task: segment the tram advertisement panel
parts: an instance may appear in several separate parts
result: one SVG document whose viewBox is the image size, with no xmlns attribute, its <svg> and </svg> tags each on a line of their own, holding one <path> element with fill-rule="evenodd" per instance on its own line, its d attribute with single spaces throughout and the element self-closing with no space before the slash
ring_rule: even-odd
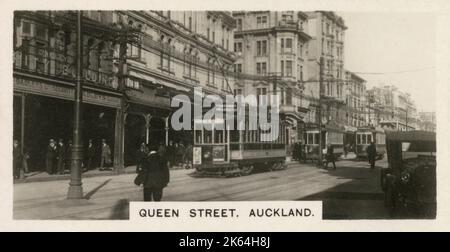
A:
<svg viewBox="0 0 450 252">
<path fill-rule="evenodd" d="M 200 165 L 202 163 L 201 160 L 201 147 L 193 147 L 193 164 L 196 165 Z"/>
</svg>

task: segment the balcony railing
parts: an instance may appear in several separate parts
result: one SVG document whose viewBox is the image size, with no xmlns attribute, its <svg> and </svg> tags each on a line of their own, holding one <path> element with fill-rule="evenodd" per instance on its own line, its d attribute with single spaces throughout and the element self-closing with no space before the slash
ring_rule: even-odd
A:
<svg viewBox="0 0 450 252">
<path fill-rule="evenodd" d="M 19 70 L 44 75 L 55 78 L 60 78 L 70 80 L 74 80 L 76 76 L 76 60 L 75 56 L 60 50 L 54 48 L 42 47 L 31 45 L 24 45 L 14 51 L 14 57 L 13 68 Z M 110 88 L 117 89 L 118 85 L 118 79 L 112 71 L 107 71 L 100 69 L 93 69 L 85 67 L 83 69 L 83 79 L 91 84 Z"/>
<path fill-rule="evenodd" d="M 286 27 L 295 29 L 299 30 L 303 30 L 303 28 L 296 22 L 292 20 L 282 20 L 278 22 L 278 26 L 281 27 Z"/>
</svg>

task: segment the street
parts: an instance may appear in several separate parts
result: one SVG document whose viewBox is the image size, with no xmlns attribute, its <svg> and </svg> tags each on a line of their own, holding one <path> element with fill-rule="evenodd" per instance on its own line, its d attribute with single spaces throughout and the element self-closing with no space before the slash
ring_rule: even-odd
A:
<svg viewBox="0 0 450 252">
<path fill-rule="evenodd" d="M 163 201 L 237 201 L 280 200 L 323 200 L 323 219 L 382 219 L 390 218 L 383 202 L 384 198 L 380 186 L 379 169 L 387 165 L 386 160 L 378 161 L 376 169 L 372 171 L 365 161 L 342 160 L 336 163 L 337 171 L 331 170 L 319 169 L 310 163 L 304 164 L 290 163 L 286 170 L 253 174 L 248 176 L 228 178 L 195 178 L 190 175 L 194 170 L 171 170 L 171 180 L 168 186 L 164 191 Z M 65 180 L 14 184 L 14 219 L 128 219 L 128 201 L 142 201 L 142 188 L 133 184 L 134 174 L 124 174 L 122 175 L 83 178 L 84 200 L 72 201 L 65 200 L 69 181 Z"/>
</svg>

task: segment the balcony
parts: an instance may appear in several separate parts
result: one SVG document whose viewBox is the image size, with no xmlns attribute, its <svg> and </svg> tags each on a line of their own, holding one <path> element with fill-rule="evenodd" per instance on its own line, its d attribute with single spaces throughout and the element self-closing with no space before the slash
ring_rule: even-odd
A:
<svg viewBox="0 0 450 252">
<path fill-rule="evenodd" d="M 302 27 L 299 26 L 298 23 L 292 20 L 282 20 L 278 22 L 278 26 L 281 27 L 285 27 L 294 29 L 298 30 L 302 30 Z"/>
<path fill-rule="evenodd" d="M 64 79 L 70 81 L 74 81 L 76 76 L 76 59 L 73 55 L 52 48 L 27 45 L 28 46 L 23 46 L 15 50 L 14 57 L 13 67 L 15 71 L 20 71 L 57 79 Z M 112 71 L 108 71 L 101 69 L 94 69 L 85 67 L 83 70 L 83 79 L 89 84 L 115 89 L 118 89 L 118 79 Z"/>
</svg>

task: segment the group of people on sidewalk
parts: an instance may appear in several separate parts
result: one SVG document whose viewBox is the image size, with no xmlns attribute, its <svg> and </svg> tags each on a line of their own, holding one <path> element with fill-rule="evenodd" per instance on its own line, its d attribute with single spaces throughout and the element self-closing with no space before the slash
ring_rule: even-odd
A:
<svg viewBox="0 0 450 252">
<path fill-rule="evenodd" d="M 62 138 L 57 141 L 50 138 L 45 153 L 45 171 L 50 175 L 69 173 L 72 157 L 72 151 L 73 145 L 70 139 L 66 144 Z M 92 139 L 88 139 L 88 145 L 83 147 L 84 157 L 82 164 L 83 171 L 93 170 L 97 166 L 97 162 L 99 159 L 100 170 L 112 170 L 111 166 L 112 164 L 112 155 L 110 146 L 107 143 L 105 139 L 101 139 L 101 146 L 95 146 Z M 13 142 L 13 170 L 14 178 L 17 179 L 23 178 L 25 173 L 29 173 L 28 162 L 29 157 L 28 153 L 22 153 L 19 142 L 16 138 Z"/>
<path fill-rule="evenodd" d="M 46 170 L 48 174 L 65 174 L 70 170 L 72 150 L 73 146 L 72 141 L 68 141 L 67 145 L 60 138 L 57 144 L 53 139 L 50 139 L 47 147 L 46 156 Z M 112 164 L 112 155 L 110 146 L 107 143 L 105 139 L 101 140 L 101 146 L 95 146 L 92 139 L 88 139 L 88 146 L 83 147 L 84 157 L 82 164 L 83 171 L 93 170 L 95 166 L 96 156 L 99 155 L 100 165 L 99 170 L 112 170 L 111 166 Z"/>
</svg>

